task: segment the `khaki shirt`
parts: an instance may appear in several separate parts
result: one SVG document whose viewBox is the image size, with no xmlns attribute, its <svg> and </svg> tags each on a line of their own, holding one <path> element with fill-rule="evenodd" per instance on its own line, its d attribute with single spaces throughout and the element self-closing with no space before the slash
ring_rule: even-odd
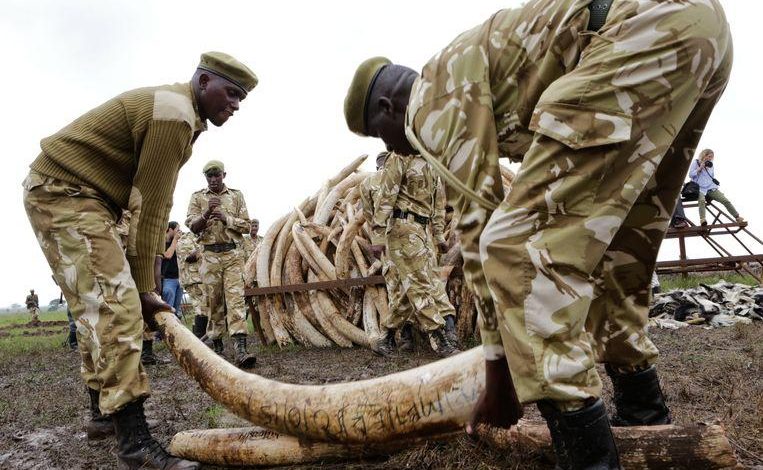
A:
<svg viewBox="0 0 763 470">
<path fill-rule="evenodd" d="M 39 302 L 37 294 L 31 294 L 26 296 L 26 305 L 28 308 L 35 307 L 39 307 Z"/>
<path fill-rule="evenodd" d="M 263 237 L 259 235 L 253 240 L 249 234 L 244 234 L 243 237 L 242 250 L 244 258 L 245 263 L 251 256 L 262 241 Z"/>
<path fill-rule="evenodd" d="M 410 212 L 433 220 L 437 217 L 435 213 L 438 203 L 438 187 L 442 184 L 432 168 L 425 159 L 418 155 L 402 156 L 395 153 L 390 153 L 381 174 L 378 197 L 375 203 L 371 225 L 373 244 L 384 244 L 386 234 L 391 226 L 392 213 L 394 209 Z M 444 241 L 442 230 L 444 223 L 444 201 L 440 201 L 443 212 L 441 222 L 438 222 L 440 232 L 436 238 L 436 242 Z"/>
<path fill-rule="evenodd" d="M 199 270 L 201 263 L 201 257 L 199 256 L 197 261 L 192 263 L 185 261 L 186 257 L 195 251 L 199 251 L 200 256 L 202 250 L 196 240 L 196 235 L 190 232 L 185 232 L 181 234 L 176 247 L 179 270 L 180 281 L 182 286 L 188 286 L 202 282 L 201 281 Z"/>
<path fill-rule="evenodd" d="M 224 186 L 220 194 L 215 194 L 207 188 L 197 191 L 192 194 L 187 213 L 186 225 L 190 227 L 194 220 L 202 216 L 209 207 L 209 199 L 214 196 L 220 197 L 221 203 L 220 207 L 226 217 L 226 224 L 218 220 L 209 220 L 205 229 L 199 235 L 198 242 L 203 245 L 234 242 L 237 246 L 241 246 L 243 242 L 243 234 L 248 233 L 250 228 L 250 220 L 245 201 L 241 191 Z"/>
</svg>

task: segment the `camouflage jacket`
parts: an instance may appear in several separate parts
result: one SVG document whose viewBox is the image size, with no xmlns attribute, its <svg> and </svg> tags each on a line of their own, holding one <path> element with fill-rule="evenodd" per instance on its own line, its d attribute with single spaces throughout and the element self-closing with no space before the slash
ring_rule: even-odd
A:
<svg viewBox="0 0 763 470">
<path fill-rule="evenodd" d="M 199 271 L 201 260 L 200 255 L 196 262 L 191 263 L 186 261 L 186 257 L 195 251 L 201 251 L 200 247 L 196 240 L 197 237 L 191 232 L 183 232 L 178 241 L 176 249 L 179 268 L 179 273 L 181 285 L 188 286 L 201 282 Z"/>
<path fill-rule="evenodd" d="M 208 200 L 213 196 L 218 196 L 221 201 L 221 208 L 227 219 L 225 224 L 218 220 L 209 220 L 205 229 L 199 235 L 198 241 L 202 245 L 233 242 L 239 247 L 243 242 L 243 234 L 248 232 L 250 228 L 250 221 L 245 201 L 242 192 L 225 186 L 220 194 L 212 193 L 207 187 L 192 194 L 187 213 L 186 225 L 190 227 L 193 221 L 202 216 L 209 206 Z"/>
<path fill-rule="evenodd" d="M 243 235 L 242 249 L 245 264 L 252 254 L 262 241 L 263 237 L 259 235 L 254 239 L 248 234 Z"/>
<path fill-rule="evenodd" d="M 411 212 L 431 219 L 433 226 L 433 235 L 437 243 L 444 242 L 443 230 L 444 226 L 444 192 L 439 197 L 437 192 L 442 192 L 440 180 L 431 167 L 420 155 L 406 156 L 390 153 L 381 172 L 378 194 L 371 219 L 372 240 L 373 244 L 385 244 L 386 234 L 391 226 L 392 213 L 394 209 Z"/>
<path fill-rule="evenodd" d="M 594 34 L 586 31 L 589 14 L 587 7 L 591 0 L 534 0 L 518 8 L 499 11 L 484 23 L 463 33 L 427 63 L 413 87 L 406 116 L 408 137 L 440 174 L 449 190 L 454 190 L 460 195 L 453 197 L 456 209 L 463 213 L 467 199 L 493 210 L 503 198 L 499 186 L 486 187 L 492 178 L 480 178 L 477 169 L 499 180 L 498 157 L 507 157 L 514 161 L 521 161 L 536 132 L 557 139 L 573 148 L 617 142 L 629 137 L 630 121 L 619 104 L 589 106 L 584 102 L 564 102 L 556 98 L 562 91 L 565 96 L 583 96 L 587 83 L 577 84 L 578 90 L 556 90 L 554 81 L 573 70 L 578 63 L 581 53 Z"/>
<path fill-rule="evenodd" d="M 31 294 L 26 296 L 26 304 L 27 308 L 37 307 L 39 306 L 39 302 L 38 297 L 36 294 Z"/>
</svg>

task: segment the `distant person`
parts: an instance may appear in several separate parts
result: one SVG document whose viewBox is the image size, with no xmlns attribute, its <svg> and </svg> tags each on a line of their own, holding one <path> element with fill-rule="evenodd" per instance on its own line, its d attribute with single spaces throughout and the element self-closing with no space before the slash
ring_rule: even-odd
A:
<svg viewBox="0 0 763 470">
<path fill-rule="evenodd" d="M 71 351 L 78 351 L 78 342 L 76 334 L 76 324 L 72 315 L 71 310 L 67 307 L 67 316 L 69 332 L 67 338 L 67 344 Z"/>
<path fill-rule="evenodd" d="M 677 229 L 680 229 L 689 227 L 689 223 L 684 211 L 683 202 L 680 197 L 679 197 L 670 222 L 670 227 Z"/>
<path fill-rule="evenodd" d="M 183 291 L 187 294 L 193 311 L 194 319 L 192 330 L 197 337 L 201 338 L 206 332 L 208 321 L 206 302 L 204 294 L 204 287 L 201 281 L 199 271 L 201 263 L 201 251 L 196 239 L 196 235 L 191 232 L 183 232 L 180 237 L 177 244 L 177 251 L 180 281 Z"/>
<path fill-rule="evenodd" d="M 23 184 L 25 208 L 33 229 L 80 331 L 79 345 L 83 362 L 81 370 L 91 399 L 91 424 L 116 433 L 118 467 L 126 469 L 196 469 L 200 464 L 173 457 L 150 435 L 144 412 L 144 402 L 149 395 L 149 381 L 140 360 L 144 320 L 156 330 L 155 312 L 172 310 L 159 296 L 159 241 L 167 222 L 179 169 L 190 159 L 193 144 L 210 122 L 221 127 L 239 108 L 239 104 L 257 84 L 257 77 L 248 67 L 223 52 L 204 52 L 190 82 L 137 89 L 123 93 L 86 113 L 56 133 L 40 141 L 42 149 Z M 115 227 L 123 209 L 132 211 L 126 254 Z"/>
<path fill-rule="evenodd" d="M 737 223 L 741 225 L 746 225 L 746 220 L 741 217 L 733 205 L 719 189 L 719 182 L 715 179 L 714 157 L 714 152 L 709 149 L 705 149 L 700 154 L 699 158 L 694 160 L 691 165 L 689 173 L 690 179 L 699 185 L 699 195 L 698 200 L 699 208 L 700 224 L 703 226 L 707 225 L 706 218 L 706 207 L 707 199 L 715 200 L 724 205 L 731 215 L 735 218 Z"/>
<path fill-rule="evenodd" d="M 241 191 L 227 187 L 224 182 L 226 174 L 223 162 L 211 159 L 202 169 L 207 182 L 207 187 L 192 194 L 187 214 L 186 224 L 199 238 L 199 243 L 203 248 L 200 274 L 206 290 L 206 297 L 210 323 L 207 328 L 207 337 L 212 340 L 214 351 L 221 356 L 224 350 L 223 335 L 227 329 L 234 342 L 234 360 L 237 366 L 244 369 L 253 367 L 256 361 L 255 356 L 247 351 L 247 338 L 248 334 L 244 302 L 243 259 L 243 234 L 250 232 L 250 221 L 244 197 Z"/>
<path fill-rule="evenodd" d="M 40 313 L 39 306 L 39 301 L 38 297 L 35 293 L 34 289 L 31 289 L 29 295 L 27 296 L 25 301 L 26 307 L 31 316 L 31 322 L 33 325 L 37 325 L 40 323 L 39 314 Z"/>
<path fill-rule="evenodd" d="M 244 263 L 246 263 L 264 238 L 258 234 L 259 230 L 259 219 L 252 219 L 251 222 L 249 232 L 243 235 L 242 250 Z"/>
<path fill-rule="evenodd" d="M 177 256 L 177 247 L 179 238 L 182 233 L 178 222 L 172 220 L 168 225 L 165 238 L 165 251 L 163 255 L 161 270 L 162 276 L 162 299 L 169 305 L 175 309 L 175 313 L 178 318 L 182 318 L 181 303 L 182 305 L 183 290 L 180 284 L 179 277 L 179 270 Z"/>
</svg>

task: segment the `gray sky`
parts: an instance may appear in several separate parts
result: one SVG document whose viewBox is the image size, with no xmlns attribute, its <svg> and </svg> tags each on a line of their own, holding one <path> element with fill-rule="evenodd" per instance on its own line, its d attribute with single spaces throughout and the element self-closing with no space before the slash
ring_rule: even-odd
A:
<svg viewBox="0 0 763 470">
<path fill-rule="evenodd" d="M 222 159 L 226 164 L 228 186 L 243 190 L 251 216 L 261 219 L 262 232 L 278 217 L 319 188 L 323 181 L 356 156 L 365 153 L 373 156 L 383 148 L 378 141 L 358 137 L 347 131 L 342 114 L 343 98 L 356 64 L 373 55 L 383 55 L 417 70 L 459 33 L 479 23 L 499 9 L 519 5 L 517 0 L 465 2 L 448 0 L 324 2 L 283 0 L 276 2 L 123 1 L 81 0 L 3 0 L 0 30 L 6 73 L 5 112 L 1 115 L 6 166 L 0 178 L 8 228 L 0 232 L 5 264 L 0 283 L 0 306 L 23 301 L 28 289 L 35 288 L 44 304 L 59 294 L 23 210 L 21 182 L 39 151 L 39 139 L 53 133 L 89 109 L 122 92 L 137 87 L 188 81 L 203 51 L 218 50 L 230 53 L 249 65 L 260 77 L 260 84 L 242 104 L 241 110 L 222 128 L 211 127 L 195 144 L 193 156 L 180 173 L 170 218 L 183 222 L 190 194 L 206 185 L 200 169 L 208 159 Z M 716 150 L 717 175 L 726 194 L 750 221 L 752 230 L 761 230 L 760 190 L 763 161 L 756 137 L 763 130 L 759 24 L 763 6 L 758 0 L 723 0 L 735 40 L 735 63 L 731 82 L 711 120 L 700 145 Z M 661 259 L 675 255 L 675 241 L 665 243 Z M 689 245 L 689 255 L 706 255 L 702 247 Z M 372 170 L 373 157 L 365 166 Z"/>
</svg>

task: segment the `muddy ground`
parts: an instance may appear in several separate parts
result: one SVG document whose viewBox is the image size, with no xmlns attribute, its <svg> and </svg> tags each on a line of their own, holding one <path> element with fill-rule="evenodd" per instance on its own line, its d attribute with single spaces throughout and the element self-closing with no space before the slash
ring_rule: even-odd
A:
<svg viewBox="0 0 763 470">
<path fill-rule="evenodd" d="M 758 324 L 711 330 L 694 327 L 674 331 L 654 330 L 652 336 L 662 352 L 659 364 L 664 389 L 676 424 L 719 421 L 723 423 L 740 462 L 748 468 L 763 467 L 763 325 Z M 114 440 L 87 442 L 82 426 L 88 414 L 86 393 L 79 376 L 79 356 L 62 348 L 0 357 L 0 469 L 76 469 L 115 468 Z M 435 359 L 429 352 L 385 360 L 364 349 L 343 350 L 335 349 L 321 350 L 260 348 L 256 373 L 281 381 L 310 384 L 365 379 L 424 364 Z M 147 415 L 164 423 L 154 434 L 166 444 L 175 432 L 196 428 L 241 426 L 246 424 L 216 404 L 173 362 L 169 365 L 148 367 L 154 393 L 147 403 Z M 429 445 L 372 460 L 323 464 L 323 468 L 384 469 L 411 468 L 487 469 L 492 468 L 553 468 L 541 456 L 523 453 L 507 455 L 465 438 L 449 442 Z M 533 407 L 527 407 L 526 416 L 539 417 Z M 604 380 L 607 400 L 611 392 L 609 382 Z M 161 347 L 160 355 L 169 358 L 169 353 Z M 298 468 L 315 468 L 316 464 Z"/>
</svg>

